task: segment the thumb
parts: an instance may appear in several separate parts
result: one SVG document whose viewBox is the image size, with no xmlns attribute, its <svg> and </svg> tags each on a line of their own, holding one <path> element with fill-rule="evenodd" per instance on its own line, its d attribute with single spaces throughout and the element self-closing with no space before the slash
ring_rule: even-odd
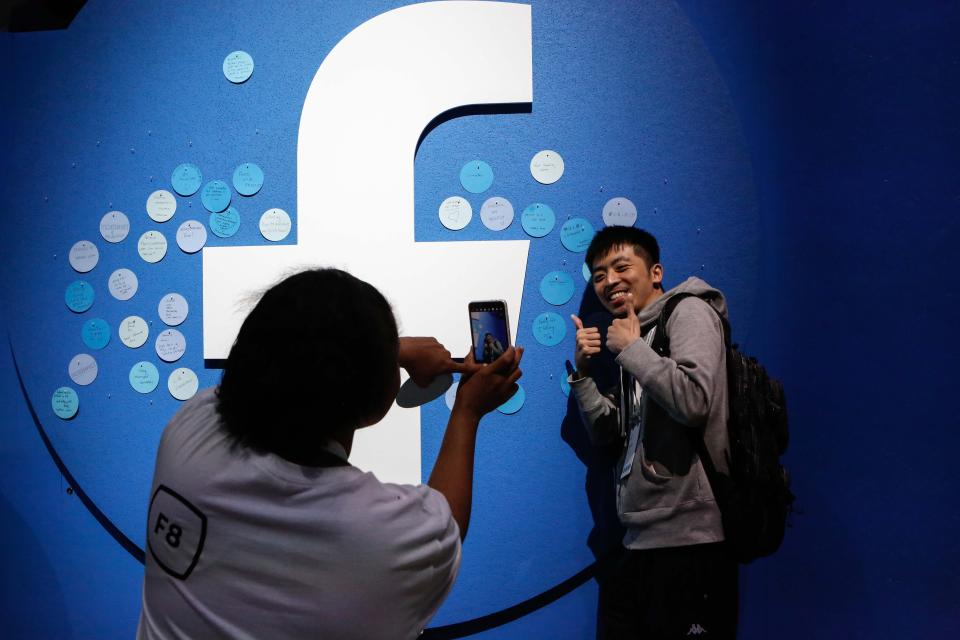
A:
<svg viewBox="0 0 960 640">
<path fill-rule="evenodd" d="M 481 365 L 476 364 L 475 360 L 472 356 L 472 349 L 471 354 L 462 362 L 458 362 L 451 360 L 449 364 L 449 373 L 468 373 L 477 370 Z"/>
<path fill-rule="evenodd" d="M 516 357 L 517 350 L 515 347 L 511 346 L 492 363 L 488 365 L 490 373 L 499 373 L 511 368 Z"/>
<path fill-rule="evenodd" d="M 579 317 L 575 314 L 571 314 L 571 318 L 576 328 L 576 329 L 581 330 L 584 328 L 583 324 Z"/>
<path fill-rule="evenodd" d="M 637 316 L 635 308 L 634 297 L 632 292 L 626 294 L 627 300 L 627 318 L 636 318 Z"/>
</svg>

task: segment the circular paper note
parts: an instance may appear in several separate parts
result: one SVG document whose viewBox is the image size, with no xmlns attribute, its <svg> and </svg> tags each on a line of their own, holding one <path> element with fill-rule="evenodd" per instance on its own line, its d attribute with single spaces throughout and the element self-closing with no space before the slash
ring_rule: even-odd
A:
<svg viewBox="0 0 960 640">
<path fill-rule="evenodd" d="M 202 174 L 197 166 L 191 164 L 185 163 L 178 166 L 174 171 L 171 177 L 171 183 L 176 193 L 185 197 L 190 196 L 198 191 L 202 183 Z"/>
<path fill-rule="evenodd" d="M 251 163 L 245 163 L 235 168 L 232 179 L 235 190 L 240 194 L 244 196 L 252 196 L 259 192 L 263 185 L 264 179 L 264 174 L 258 165 Z"/>
<path fill-rule="evenodd" d="M 277 208 L 266 210 L 262 215 L 259 222 L 259 229 L 264 238 L 270 241 L 275 242 L 281 241 L 287 237 L 291 229 L 292 224 L 289 216 L 284 210 Z"/>
<path fill-rule="evenodd" d="M 478 194 L 487 190 L 492 184 L 494 176 L 491 167 L 485 162 L 478 160 L 474 160 L 464 165 L 461 170 L 460 175 L 461 185 L 470 193 Z"/>
<path fill-rule="evenodd" d="M 98 366 L 96 360 L 88 354 L 77 354 L 70 362 L 68 366 L 68 373 L 71 379 L 76 384 L 83 386 L 89 385 L 96 379 L 98 371 Z"/>
<path fill-rule="evenodd" d="M 561 241 L 564 247 L 573 252 L 581 252 L 586 251 L 594 235 L 594 231 L 593 227 L 589 221 L 580 217 L 575 217 L 565 222 L 561 229 Z"/>
<path fill-rule="evenodd" d="M 144 344 L 149 336 L 149 328 L 145 320 L 138 316 L 128 316 L 121 321 L 118 328 L 119 338 L 124 345 L 130 348 L 139 348 Z"/>
<path fill-rule="evenodd" d="M 459 384 L 459 378 L 455 380 L 447 390 L 444 397 L 445 403 L 448 409 L 452 411 L 454 405 Z"/>
<path fill-rule="evenodd" d="M 176 210 L 177 203 L 174 195 L 168 191 L 162 189 L 153 192 L 148 198 L 146 205 L 146 210 L 150 218 L 159 223 L 165 222 L 172 218 Z"/>
<path fill-rule="evenodd" d="M 152 363 L 148 361 L 142 361 L 132 365 L 128 378 L 130 384 L 133 389 L 142 394 L 146 394 L 155 390 L 158 385 L 160 376 L 157 367 Z"/>
<path fill-rule="evenodd" d="M 172 372 L 168 378 L 168 389 L 172 396 L 178 400 L 184 401 L 189 399 L 195 395 L 199 387 L 199 382 L 197 376 L 191 369 L 185 368 L 178 368 Z"/>
<path fill-rule="evenodd" d="M 125 214 L 119 211 L 112 211 L 105 214 L 102 218 L 100 224 L 100 232 L 102 237 L 110 243 L 118 243 L 124 240 L 127 236 L 130 230 L 130 224 L 129 220 Z"/>
<path fill-rule="evenodd" d="M 636 222 L 637 216 L 637 210 L 635 206 L 629 199 L 621 197 L 617 197 L 608 201 L 603 208 L 602 216 L 606 226 L 631 226 Z"/>
<path fill-rule="evenodd" d="M 158 357 L 165 362 L 174 362 L 180 359 L 186 351 L 186 342 L 185 338 L 181 332 L 175 329 L 166 329 L 159 334 L 155 343 L 155 349 Z"/>
<path fill-rule="evenodd" d="M 94 301 L 94 291 L 90 284 L 82 280 L 76 280 L 67 287 L 65 294 L 65 300 L 66 304 L 73 312 L 80 313 L 84 312 L 92 306 Z"/>
<path fill-rule="evenodd" d="M 69 255 L 69 261 L 73 269 L 80 273 L 86 273 L 92 270 L 97 264 L 99 260 L 99 252 L 96 246 L 91 242 L 83 240 L 74 244 L 71 249 Z"/>
<path fill-rule="evenodd" d="M 183 252 L 190 254 L 200 251 L 204 246 L 207 240 L 207 234 L 205 226 L 201 223 L 195 220 L 187 220 L 179 226 L 177 233 L 177 241 L 178 245 Z"/>
<path fill-rule="evenodd" d="M 543 184 L 552 184 L 558 181 L 562 177 L 564 170 L 564 163 L 562 158 L 557 152 L 550 150 L 544 150 L 537 153 L 531 161 L 530 166 L 531 173 L 535 180 Z"/>
<path fill-rule="evenodd" d="M 533 333 L 536 340 L 545 346 L 553 346 L 560 343 L 564 339 L 566 332 L 566 324 L 561 316 L 552 312 L 540 313 L 534 320 L 533 325 Z"/>
<path fill-rule="evenodd" d="M 140 238 L 138 242 L 138 253 L 143 260 L 149 263 L 156 263 L 163 259 L 166 254 L 168 246 L 167 240 L 163 234 L 157 231 L 152 230 L 144 233 Z"/>
<path fill-rule="evenodd" d="M 235 207 L 231 206 L 224 212 L 210 214 L 209 223 L 210 228 L 215 235 L 221 238 L 229 238 L 236 234 L 239 229 L 241 220 L 239 213 Z"/>
<path fill-rule="evenodd" d="M 514 211 L 511 203 L 504 198 L 498 197 L 494 197 L 485 201 L 482 206 L 480 212 L 480 216 L 483 223 L 487 228 L 493 231 L 500 231 L 509 227 L 512 222 L 514 215 Z"/>
<path fill-rule="evenodd" d="M 130 269 L 122 268 L 113 272 L 109 278 L 108 283 L 109 290 L 112 296 L 118 300 L 124 301 L 128 300 L 134 296 L 138 289 L 138 280 L 136 275 Z"/>
<path fill-rule="evenodd" d="M 103 319 L 97 318 L 86 321 L 81 330 L 81 335 L 83 343 L 90 349 L 98 350 L 102 349 L 109 343 L 110 337 L 110 329 L 108 324 Z"/>
<path fill-rule="evenodd" d="M 554 271 L 547 274 L 542 280 L 540 286 L 540 290 L 544 299 L 551 304 L 558 306 L 565 304 L 571 299 L 575 291 L 575 287 L 572 276 L 562 271 Z"/>
<path fill-rule="evenodd" d="M 454 196 L 445 199 L 441 204 L 439 210 L 439 218 L 445 228 L 456 231 L 464 228 L 468 225 L 472 218 L 472 209 L 470 204 L 465 198 Z"/>
<path fill-rule="evenodd" d="M 231 193 L 228 184 L 221 180 L 213 180 L 204 185 L 201 195 L 201 201 L 204 207 L 209 211 L 215 213 L 223 211 L 228 207 L 231 201 Z"/>
<path fill-rule="evenodd" d="M 76 391 L 68 387 L 59 387 L 53 394 L 51 401 L 52 408 L 55 414 L 61 419 L 68 420 L 72 418 L 77 414 L 79 405 L 79 399 Z"/>
<path fill-rule="evenodd" d="M 451 374 L 447 373 L 443 373 L 434 378 L 426 387 L 421 387 L 415 383 L 412 378 L 408 378 L 400 388 L 396 398 L 397 405 L 403 408 L 410 408 L 420 406 L 432 401 L 445 393 L 451 385 L 453 380 Z"/>
<path fill-rule="evenodd" d="M 499 407 L 498 406 L 498 411 L 504 414 L 509 415 L 514 414 L 521 409 L 525 401 L 525 392 L 523 387 L 518 385 L 518 390 L 510 399 Z"/>
<path fill-rule="evenodd" d="M 521 223 L 525 232 L 531 236 L 537 238 L 546 236 L 554 228 L 556 220 L 554 212 L 548 205 L 541 203 L 534 203 L 525 208 L 521 217 Z"/>
<path fill-rule="evenodd" d="M 179 325 L 186 319 L 189 309 L 187 301 L 183 296 L 177 293 L 169 293 L 160 300 L 158 307 L 158 315 L 163 322 L 169 326 L 175 326 Z"/>
<path fill-rule="evenodd" d="M 229 81 L 235 84 L 239 84 L 248 80 L 252 75 L 254 68 L 254 62 L 251 56 L 245 51 L 239 50 L 226 55 L 222 67 L 224 75 Z"/>
</svg>

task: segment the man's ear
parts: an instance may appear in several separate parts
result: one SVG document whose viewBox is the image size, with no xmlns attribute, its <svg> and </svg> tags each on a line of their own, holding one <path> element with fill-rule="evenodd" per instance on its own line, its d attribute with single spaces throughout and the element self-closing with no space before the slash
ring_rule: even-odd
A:
<svg viewBox="0 0 960 640">
<path fill-rule="evenodd" d="M 662 283 L 663 275 L 663 269 L 662 264 L 658 263 L 651 267 L 651 278 L 653 283 L 658 284 Z"/>
</svg>

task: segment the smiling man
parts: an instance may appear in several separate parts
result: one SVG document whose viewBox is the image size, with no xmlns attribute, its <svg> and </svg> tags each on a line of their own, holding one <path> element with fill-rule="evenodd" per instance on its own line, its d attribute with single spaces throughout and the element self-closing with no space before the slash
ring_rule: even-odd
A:
<svg viewBox="0 0 960 640">
<path fill-rule="evenodd" d="M 616 497 L 619 519 L 626 529 L 622 554 L 601 578 L 598 629 L 600 638 L 734 638 L 737 624 L 737 562 L 725 551 L 721 517 L 700 454 L 705 447 L 718 472 L 726 473 L 728 395 L 723 324 L 727 308 L 722 293 L 693 276 L 665 293 L 658 241 L 649 233 L 632 227 L 613 226 L 598 232 L 584 258 L 592 273 L 593 288 L 602 305 L 614 316 L 603 340 L 599 327 L 586 327 L 577 316 L 571 316 L 577 329 L 575 353 L 576 370 L 569 380 L 583 420 L 594 445 L 619 445 L 622 449 L 616 477 Z M 608 393 L 601 393 L 593 379 L 596 356 L 604 347 L 614 355 L 620 368 L 620 385 Z M 658 327 L 663 309 L 668 309 L 662 329 Z"/>
</svg>

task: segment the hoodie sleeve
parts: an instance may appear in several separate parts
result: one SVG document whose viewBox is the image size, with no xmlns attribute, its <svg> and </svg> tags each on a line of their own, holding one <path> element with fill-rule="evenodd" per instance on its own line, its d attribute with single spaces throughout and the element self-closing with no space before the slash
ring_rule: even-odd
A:
<svg viewBox="0 0 960 640">
<path fill-rule="evenodd" d="M 724 342 L 722 324 L 717 314 L 705 301 L 691 296 L 677 304 L 666 325 L 667 332 L 670 338 L 670 357 L 661 357 L 643 340 L 636 340 L 618 355 L 617 362 L 637 379 L 646 394 L 665 409 L 676 421 L 691 427 L 705 426 L 714 399 L 713 394 L 717 386 L 717 378 L 724 375 Z"/>
<path fill-rule="evenodd" d="M 594 380 L 587 376 L 575 381 L 571 375 L 568 380 L 590 440 L 594 446 L 610 445 L 619 437 L 619 411 L 616 399 L 600 393 Z"/>
</svg>

